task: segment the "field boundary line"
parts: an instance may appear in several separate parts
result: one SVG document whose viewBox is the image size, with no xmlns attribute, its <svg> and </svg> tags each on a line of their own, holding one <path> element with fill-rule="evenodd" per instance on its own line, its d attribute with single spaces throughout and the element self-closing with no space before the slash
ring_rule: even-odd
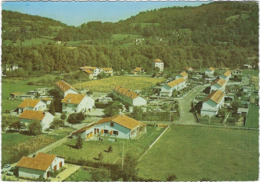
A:
<svg viewBox="0 0 260 182">
<path fill-rule="evenodd" d="M 147 154 L 146 153 L 150 150 L 148 149 L 151 149 L 154 144 L 158 141 L 165 132 L 169 129 L 170 125 L 169 124 L 167 128 L 165 128 L 165 130 L 156 138 L 158 139 L 154 139 L 156 140 L 150 145 L 149 146 L 149 147 L 144 153 L 138 160 L 139 162 L 143 156 Z"/>
</svg>

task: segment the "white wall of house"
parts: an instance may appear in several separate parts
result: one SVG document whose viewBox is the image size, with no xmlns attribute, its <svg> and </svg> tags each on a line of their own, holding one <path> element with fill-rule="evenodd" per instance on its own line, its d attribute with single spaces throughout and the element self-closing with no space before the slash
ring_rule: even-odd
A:
<svg viewBox="0 0 260 182">
<path fill-rule="evenodd" d="M 98 76 L 99 74 L 102 70 L 101 70 L 98 68 L 97 68 L 93 70 L 93 76 Z"/>
<path fill-rule="evenodd" d="M 18 176 L 24 178 L 37 179 L 41 176 L 44 176 L 42 177 L 47 178 L 46 173 L 46 171 L 44 171 L 32 169 L 21 167 L 19 167 L 18 170 Z"/>
<path fill-rule="evenodd" d="M 164 87 L 163 85 L 160 92 L 160 96 L 171 96 L 174 89 L 177 89 L 177 87 L 169 87 L 168 85 L 164 85 Z"/>
<path fill-rule="evenodd" d="M 161 71 L 165 70 L 164 69 L 164 63 L 162 62 L 155 62 L 154 65 L 154 67 L 158 67 L 160 70 Z"/>
<path fill-rule="evenodd" d="M 18 112 L 21 113 L 25 110 L 27 109 L 27 110 L 42 111 L 46 110 L 47 108 L 47 106 L 44 102 L 40 101 L 39 102 L 35 107 L 30 107 L 20 108 L 19 107 Z"/>
<path fill-rule="evenodd" d="M 206 70 L 205 73 L 205 75 L 210 76 L 212 76 L 214 74 L 214 70 Z"/>
<path fill-rule="evenodd" d="M 134 99 L 133 100 L 133 106 L 140 106 L 147 105 L 147 100 L 139 96 Z"/>
<path fill-rule="evenodd" d="M 85 96 L 79 104 L 63 103 L 62 104 L 63 107 L 62 110 L 69 113 L 73 113 L 86 112 L 92 110 L 95 105 L 95 101 L 91 97 Z"/>
<path fill-rule="evenodd" d="M 210 92 L 214 91 L 215 90 L 220 90 L 224 92 L 225 91 L 226 83 L 222 86 L 218 85 L 220 84 L 215 84 L 210 87 Z"/>
<path fill-rule="evenodd" d="M 49 128 L 54 119 L 54 116 L 48 112 L 47 113 L 46 111 L 45 116 L 41 122 L 42 128 L 43 131 Z"/>
<path fill-rule="evenodd" d="M 56 170 L 58 170 L 62 167 L 64 166 L 65 162 L 64 158 L 56 157 L 55 158 L 52 163 L 50 167 L 52 168 L 50 169 L 54 171 L 55 170 L 55 166 L 56 166 Z"/>
<path fill-rule="evenodd" d="M 218 111 L 224 104 L 224 96 L 221 101 L 218 104 L 214 102 L 211 100 L 204 101 L 202 106 L 201 113 L 202 116 L 211 116 L 209 117 L 217 115 Z"/>
<path fill-rule="evenodd" d="M 78 92 L 72 89 L 68 89 L 68 90 L 64 92 L 64 98 L 67 94 L 71 93 L 74 94 L 78 94 Z"/>
</svg>

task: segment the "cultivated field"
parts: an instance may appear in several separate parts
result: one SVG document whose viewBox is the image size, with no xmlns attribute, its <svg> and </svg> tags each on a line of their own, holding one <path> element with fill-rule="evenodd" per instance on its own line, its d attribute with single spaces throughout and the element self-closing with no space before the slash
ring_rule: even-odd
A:
<svg viewBox="0 0 260 182">
<path fill-rule="evenodd" d="M 254 104 L 249 104 L 249 113 L 248 113 L 246 122 L 245 126 L 248 127 L 258 128 L 259 126 L 258 120 L 259 116 L 259 106 L 257 106 Z"/>
<path fill-rule="evenodd" d="M 258 179 L 258 131 L 222 129 L 206 127 L 186 126 L 172 126 L 153 147 L 142 159 L 139 163 L 139 176 L 156 180 L 166 180 L 169 175 L 176 175 L 178 181 L 188 181 L 186 180 L 198 181 L 204 179 L 222 181 L 222 180 L 229 181 L 241 181 L 245 180 L 252 181 Z"/>
<path fill-rule="evenodd" d="M 116 86 L 120 86 L 128 88 L 134 90 L 140 90 L 154 85 L 159 82 L 161 82 L 165 80 L 164 78 L 158 78 L 142 77 L 122 76 L 115 76 L 111 77 L 99 80 L 93 80 L 82 83 L 81 85 L 83 89 L 87 89 L 98 92 L 111 92 L 114 87 Z M 80 83 L 78 83 L 73 85 L 74 87 L 79 89 L 80 87 Z"/>
<path fill-rule="evenodd" d="M 83 159 L 89 161 L 97 162 L 114 163 L 121 158 L 122 154 L 123 144 L 125 152 L 129 151 L 130 152 L 137 157 L 140 157 L 148 147 L 160 134 L 163 130 L 162 128 L 152 127 L 147 127 L 147 134 L 142 135 L 138 140 L 125 140 L 119 139 L 115 142 L 103 141 L 93 141 L 83 142 L 83 149 L 75 149 L 76 139 L 71 140 L 53 149 L 50 153 L 56 154 L 65 158 L 66 159 L 80 160 Z M 104 158 L 102 161 L 97 160 L 99 152 L 103 154 Z M 113 151 L 111 152 L 107 152 L 109 145 L 112 145 Z"/>
</svg>

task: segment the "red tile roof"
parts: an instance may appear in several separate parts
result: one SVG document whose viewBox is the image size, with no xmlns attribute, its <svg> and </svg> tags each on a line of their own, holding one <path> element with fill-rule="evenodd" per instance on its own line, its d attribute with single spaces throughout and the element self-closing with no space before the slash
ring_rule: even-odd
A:
<svg viewBox="0 0 260 182">
<path fill-rule="evenodd" d="M 70 93 L 66 95 L 64 99 L 63 98 L 61 102 L 63 103 L 78 104 L 82 101 L 85 96 L 86 95 L 78 94 L 74 94 Z"/>
<path fill-rule="evenodd" d="M 189 75 L 184 71 L 185 72 L 181 72 L 180 75 L 184 77 Z"/>
<path fill-rule="evenodd" d="M 227 71 L 223 74 L 223 75 L 227 77 L 231 74 L 231 71 L 229 70 Z"/>
<path fill-rule="evenodd" d="M 33 108 L 41 101 L 38 99 L 26 99 L 17 107 L 22 108 L 29 107 Z"/>
<path fill-rule="evenodd" d="M 45 113 L 42 111 L 26 110 L 24 110 L 19 117 L 19 118 L 24 119 L 28 119 L 42 121 L 45 116 Z"/>
<path fill-rule="evenodd" d="M 225 95 L 224 92 L 223 92 L 220 90 L 216 90 L 214 91 L 207 96 L 204 100 L 204 101 L 211 100 L 216 103 L 218 104 L 222 99 L 224 96 Z"/>
<path fill-rule="evenodd" d="M 132 100 L 139 96 L 136 92 L 129 90 L 129 89 L 118 86 L 116 86 L 114 90 L 119 93 L 126 96 L 127 97 L 132 99 Z"/>
<path fill-rule="evenodd" d="M 161 60 L 157 58 L 157 59 L 154 60 L 154 62 L 164 62 L 162 61 Z"/>
<path fill-rule="evenodd" d="M 169 87 L 173 87 L 185 81 L 186 81 L 183 77 L 172 81 L 167 84 Z"/>
<path fill-rule="evenodd" d="M 226 82 L 224 79 L 221 78 L 217 80 L 212 83 L 212 85 L 218 84 L 219 85 L 222 87 Z"/>
<path fill-rule="evenodd" d="M 56 84 L 60 89 L 62 92 L 66 92 L 67 90 L 71 89 L 75 91 L 77 90 L 71 86 L 71 85 L 66 82 L 62 80 L 61 80 L 57 82 L 56 83 Z"/>
<path fill-rule="evenodd" d="M 40 153 L 38 153 L 34 158 L 28 157 L 24 157 L 18 162 L 16 166 L 18 167 L 22 167 L 32 169 L 38 170 L 45 171 L 49 168 L 56 156 L 52 154 Z"/>
</svg>

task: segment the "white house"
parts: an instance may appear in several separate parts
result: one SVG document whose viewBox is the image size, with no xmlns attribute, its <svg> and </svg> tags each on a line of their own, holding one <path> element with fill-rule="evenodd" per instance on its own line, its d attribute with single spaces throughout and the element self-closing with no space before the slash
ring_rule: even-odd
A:
<svg viewBox="0 0 260 182">
<path fill-rule="evenodd" d="M 182 72 L 178 75 L 177 74 L 176 79 L 180 78 L 184 77 L 183 78 L 187 80 L 188 78 L 188 74 L 184 71 Z"/>
<path fill-rule="evenodd" d="M 21 122 L 25 124 L 25 126 L 27 126 L 35 120 L 40 122 L 42 126 L 42 131 L 43 131 L 50 127 L 51 123 L 53 122 L 54 116 L 48 112 L 38 111 L 28 110 L 24 110 L 19 117 Z"/>
<path fill-rule="evenodd" d="M 160 70 L 161 71 L 165 70 L 164 69 L 164 62 L 157 58 L 156 60 L 155 58 L 153 65 L 154 67 L 158 67 Z"/>
<path fill-rule="evenodd" d="M 100 136 L 114 137 L 116 138 L 131 139 L 138 138 L 141 134 L 146 133 L 146 124 L 143 123 L 125 115 L 118 115 L 112 117 L 104 118 L 97 122 L 89 126 L 84 127 L 72 133 L 72 136 L 80 136 L 84 139 L 88 139 L 86 140 Z"/>
<path fill-rule="evenodd" d="M 129 89 L 118 86 L 117 85 L 113 91 L 113 95 L 120 99 L 121 100 L 125 103 L 126 103 L 132 106 L 142 106 L 147 105 L 147 100 L 140 96 L 136 92 L 129 90 Z"/>
<path fill-rule="evenodd" d="M 22 157 L 22 159 L 17 163 L 16 167 L 18 167 L 18 177 L 20 178 L 24 178 L 37 179 L 41 177 L 45 178 L 43 179 L 47 179 L 50 177 L 51 173 L 56 171 L 63 167 L 65 163 L 64 159 L 56 156 L 56 155 L 44 153 L 39 153 L 34 157 Z"/>
<path fill-rule="evenodd" d="M 223 79 L 221 78 L 213 82 L 210 88 L 210 92 L 214 91 L 215 90 L 220 90 L 224 92 L 225 90 L 225 89 L 227 82 Z"/>
<path fill-rule="evenodd" d="M 244 64 L 243 67 L 245 68 L 252 69 L 252 66 L 248 64 Z"/>
<path fill-rule="evenodd" d="M 19 69 L 19 68 L 17 64 L 9 65 L 11 64 L 6 64 L 5 71 L 11 71 L 9 72 L 14 71 Z"/>
<path fill-rule="evenodd" d="M 214 68 L 211 67 L 205 71 L 205 75 L 209 76 L 213 76 L 214 72 Z"/>
<path fill-rule="evenodd" d="M 191 67 L 186 67 L 185 70 L 191 72 L 193 71 L 193 68 Z"/>
<path fill-rule="evenodd" d="M 105 72 L 103 73 L 108 74 L 112 76 L 113 76 L 113 69 L 111 68 L 100 68 L 101 72 Z"/>
<path fill-rule="evenodd" d="M 67 94 L 71 93 L 76 94 L 78 94 L 78 91 L 69 84 L 66 82 L 62 80 L 61 80 L 57 82 L 56 83 L 56 84 L 60 90 L 64 93 L 64 98 Z"/>
<path fill-rule="evenodd" d="M 62 99 L 62 111 L 70 113 L 76 113 L 89 111 L 93 108 L 95 104 L 93 103 L 95 102 L 92 98 L 85 95 L 79 94 L 74 94 L 70 93 L 66 95 L 64 99 Z"/>
<path fill-rule="evenodd" d="M 228 82 L 231 76 L 231 71 L 229 70 L 227 71 L 222 75 L 219 77 L 224 79 Z"/>
<path fill-rule="evenodd" d="M 29 110 L 39 111 L 43 111 L 47 109 L 47 107 L 45 103 L 38 99 L 25 99 L 18 107 L 18 113 L 22 113 L 23 111 L 28 109 Z"/>
<path fill-rule="evenodd" d="M 215 90 L 208 95 L 203 102 L 201 112 L 201 116 L 209 116 L 209 117 L 217 115 L 218 111 L 224 104 L 224 99 L 225 93 L 220 90 Z"/>
<path fill-rule="evenodd" d="M 181 90 L 187 86 L 186 84 L 186 80 L 182 77 L 183 78 L 179 78 L 168 83 L 161 88 L 160 95 L 163 96 L 172 96 L 173 89 L 174 90 L 178 91 Z"/>
<path fill-rule="evenodd" d="M 97 67 L 87 66 L 83 66 L 85 67 L 80 67 L 81 70 L 85 72 L 88 70 L 92 72 L 94 77 L 98 76 L 101 71 L 102 73 L 102 70 Z"/>
</svg>

